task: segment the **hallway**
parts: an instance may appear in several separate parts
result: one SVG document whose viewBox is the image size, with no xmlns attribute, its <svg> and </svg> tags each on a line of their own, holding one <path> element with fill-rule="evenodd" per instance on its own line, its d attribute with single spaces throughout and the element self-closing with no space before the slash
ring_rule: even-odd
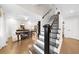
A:
<svg viewBox="0 0 79 59">
<path fill-rule="evenodd" d="M 33 51 L 34 52 L 34 50 L 36 54 L 61 54 L 59 53 L 64 54 L 70 54 L 79 53 L 79 42 L 78 40 L 74 40 L 77 39 L 79 39 L 79 25 L 78 27 L 79 23 L 79 5 L 77 4 L 78 5 L 70 4 L 72 5 L 68 4 L 67 5 L 65 4 L 36 4 L 1 4 L 0 11 L 0 49 L 1 47 L 0 52 L 0 54 L 29 54 L 29 52 L 31 53 Z M 36 32 L 38 36 L 38 40 L 36 40 L 37 38 L 37 36 L 34 36 L 18 42 L 13 42 L 21 39 L 19 39 L 19 38 L 23 39 L 27 37 L 25 36 L 29 37 L 30 34 L 32 34 L 32 32 Z M 68 37 L 69 38 L 65 38 L 63 42 L 62 34 L 63 35 L 64 33 L 64 37 Z M 70 39 L 71 38 L 76 38 L 74 39 Z M 62 45 L 61 47 L 61 43 L 63 43 Z M 28 50 L 31 50 L 32 48 L 32 51 L 30 51 Z M 13 38 L 11 38 L 8 37 L 12 37 Z M 6 38 L 10 38 L 9 39 L 8 39 Z M 6 44 L 7 41 L 7 46 Z M 61 48 L 61 53 L 60 51 Z M 35 41 L 35 45 L 34 43 Z"/>
<path fill-rule="evenodd" d="M 31 37 L 33 38 L 29 37 L 31 38 L 25 38 L 27 39 L 17 42 L 12 42 L 11 37 L 7 43 L 7 46 L 3 47 L 5 48 L 0 49 L 0 54 L 28 54 L 30 52 L 28 52 L 30 47 L 31 47 L 35 40 L 35 36 Z"/>
</svg>

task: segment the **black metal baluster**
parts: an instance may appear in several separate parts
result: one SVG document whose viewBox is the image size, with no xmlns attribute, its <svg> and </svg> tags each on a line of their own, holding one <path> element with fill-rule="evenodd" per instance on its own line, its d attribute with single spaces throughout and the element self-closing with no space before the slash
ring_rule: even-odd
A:
<svg viewBox="0 0 79 59">
<path fill-rule="evenodd" d="M 59 18 L 60 12 L 57 12 L 57 16 L 58 26 L 59 28 Z"/>
</svg>

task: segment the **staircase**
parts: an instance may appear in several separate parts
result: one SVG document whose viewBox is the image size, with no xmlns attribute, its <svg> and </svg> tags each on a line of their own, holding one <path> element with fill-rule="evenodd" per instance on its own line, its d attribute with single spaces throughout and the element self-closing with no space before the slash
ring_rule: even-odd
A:
<svg viewBox="0 0 79 59">
<path fill-rule="evenodd" d="M 56 17 L 52 23 L 51 27 L 48 23 L 47 26 L 48 24 L 50 28 L 48 29 L 48 33 L 45 33 L 45 30 L 44 30 L 40 31 L 39 37 L 35 44 L 33 46 L 31 50 L 30 51 L 31 53 L 36 54 L 58 54 L 59 52 L 58 48 L 60 43 L 59 42 L 60 38 L 60 34 L 59 29 L 60 31 L 59 27 L 59 23 L 57 22 L 59 22 L 58 18 L 58 14 L 57 13 Z M 43 28 L 45 29 L 45 27 Z M 49 29 L 50 29 L 50 30 L 49 31 Z M 46 31 L 47 31 L 47 30 L 46 29 Z M 49 37 L 46 37 L 47 36 Z M 46 41 L 47 41 L 47 42 L 46 43 Z M 48 52 L 47 53 L 47 51 L 48 51 Z"/>
</svg>

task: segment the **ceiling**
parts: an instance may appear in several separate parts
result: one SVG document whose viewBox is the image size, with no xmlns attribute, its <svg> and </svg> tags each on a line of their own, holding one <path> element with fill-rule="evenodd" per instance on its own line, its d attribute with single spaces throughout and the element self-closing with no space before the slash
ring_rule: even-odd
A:
<svg viewBox="0 0 79 59">
<path fill-rule="evenodd" d="M 10 15 L 8 14 L 13 15 L 22 15 L 31 16 L 32 14 L 32 16 L 36 15 L 39 16 L 43 16 L 48 10 L 52 8 L 51 6 L 53 5 L 48 4 L 50 5 L 46 4 L 42 5 L 44 4 L 3 4 L 1 5 L 0 5 L 4 10 L 6 15 L 7 14 Z"/>
<path fill-rule="evenodd" d="M 47 11 L 53 8 L 54 9 L 55 9 L 54 5 L 48 4 L 1 4 L 0 6 L 3 10 L 7 18 L 10 17 L 15 17 L 17 19 L 24 19 L 24 17 L 28 17 L 29 19 L 30 20 L 34 22 L 37 21 L 42 18 L 45 14 L 46 12 L 47 14 Z M 36 19 L 37 19 L 37 20 L 36 21 Z"/>
<path fill-rule="evenodd" d="M 58 11 L 59 9 L 63 18 L 67 18 L 71 17 L 71 18 L 75 17 L 79 17 L 79 4 L 59 4 L 55 6 L 58 8 Z"/>
<path fill-rule="evenodd" d="M 2 7 L 4 11 L 4 12 L 7 16 L 8 17 L 17 17 L 15 18 L 20 19 L 24 17 L 25 16 L 29 17 L 29 19 L 36 21 L 36 19 L 40 19 L 43 17 L 41 16 L 45 16 L 44 15 L 49 9 L 56 10 L 56 8 L 59 10 L 63 18 L 67 18 L 72 17 L 70 18 L 74 17 L 78 17 L 79 15 L 79 4 L 1 4 L 0 7 Z"/>
</svg>

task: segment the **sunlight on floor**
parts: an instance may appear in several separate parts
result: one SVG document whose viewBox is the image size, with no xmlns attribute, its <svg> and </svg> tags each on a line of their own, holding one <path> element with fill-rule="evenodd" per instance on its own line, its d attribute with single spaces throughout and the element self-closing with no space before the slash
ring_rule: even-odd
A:
<svg viewBox="0 0 79 59">
<path fill-rule="evenodd" d="M 28 54 L 29 50 L 29 48 L 31 48 L 34 43 L 35 39 L 36 41 L 36 36 L 33 35 L 31 39 L 31 37 L 29 38 L 27 38 L 21 41 L 17 42 L 12 42 L 12 41 L 11 37 L 7 43 L 7 46 L 1 49 L 0 52 L 2 54 Z"/>
</svg>

